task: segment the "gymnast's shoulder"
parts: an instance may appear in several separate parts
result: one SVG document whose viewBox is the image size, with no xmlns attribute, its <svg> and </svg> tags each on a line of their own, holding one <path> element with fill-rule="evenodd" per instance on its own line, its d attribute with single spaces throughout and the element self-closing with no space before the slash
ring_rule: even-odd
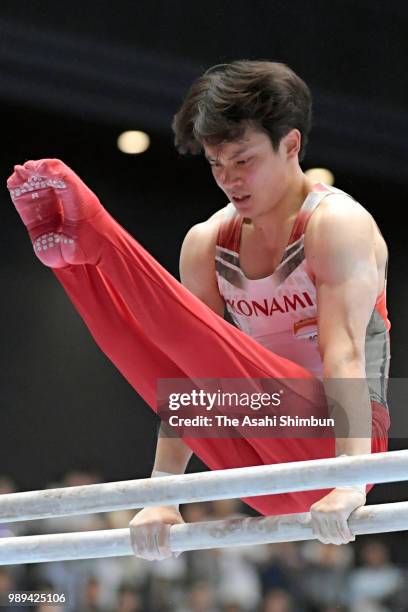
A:
<svg viewBox="0 0 408 612">
<path fill-rule="evenodd" d="M 206 220 L 195 225 L 190 228 L 185 237 L 181 248 L 180 257 L 180 278 L 183 285 L 184 285 L 211 308 L 218 313 L 223 312 L 224 306 L 217 287 L 215 271 L 215 252 L 220 225 L 224 216 L 227 206 L 212 215 Z"/>
<path fill-rule="evenodd" d="M 214 257 L 219 229 L 226 212 L 230 209 L 228 205 L 217 211 L 204 221 L 196 224 L 189 229 L 184 239 L 181 249 L 181 259 L 186 255 L 191 256 L 198 254 L 202 256 L 206 254 L 210 256 Z"/>
</svg>

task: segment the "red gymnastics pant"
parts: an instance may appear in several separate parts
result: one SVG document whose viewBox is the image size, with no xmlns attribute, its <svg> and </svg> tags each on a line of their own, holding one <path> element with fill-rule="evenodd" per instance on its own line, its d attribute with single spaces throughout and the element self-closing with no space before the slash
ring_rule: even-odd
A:
<svg viewBox="0 0 408 612">
<path fill-rule="evenodd" d="M 98 203 L 92 202 L 95 213 L 82 223 L 78 219 L 66 223 L 64 231 L 83 238 L 82 248 L 99 254 L 93 263 L 78 263 L 53 270 L 80 314 L 98 345 L 153 410 L 157 407 L 156 389 L 157 379 L 244 378 L 311 379 L 312 375 L 302 367 L 271 352 L 217 315 L 177 281 L 148 253 Z M 182 438 L 195 454 L 212 470 L 316 459 L 335 455 L 334 439 L 279 438 Z M 251 497 L 243 500 L 264 515 L 307 512 L 313 504 L 330 490 L 320 490 Z M 373 403 L 372 434 L 372 452 L 387 451 L 388 412 L 381 406 Z M 41 229 L 30 230 L 29 215 L 21 204 L 19 211 L 28 226 L 33 242 L 44 229 L 50 230 L 58 214 L 53 212 Z M 89 196 L 81 192 L 83 201 Z"/>
<path fill-rule="evenodd" d="M 190 293 L 156 261 L 117 223 L 109 219 L 109 229 L 100 265 L 74 265 L 55 272 L 101 349 L 108 356 L 129 382 L 152 408 L 156 408 L 156 384 L 158 378 L 302 378 L 309 376 L 301 367 L 271 352 L 223 320 Z M 221 469 L 315 459 L 334 456 L 334 443 L 332 439 L 226 438 L 187 439 L 183 440 L 210 469 Z M 263 515 L 307 512 L 312 504 L 330 491 L 329 490 L 296 492 L 248 498 L 244 500 Z M 382 406 L 373 403 L 372 452 L 387 451 L 388 414 Z"/>
</svg>

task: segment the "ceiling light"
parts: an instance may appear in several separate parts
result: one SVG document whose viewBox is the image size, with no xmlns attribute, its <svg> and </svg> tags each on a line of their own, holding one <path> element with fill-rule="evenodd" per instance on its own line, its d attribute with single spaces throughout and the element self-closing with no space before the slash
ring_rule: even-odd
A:
<svg viewBox="0 0 408 612">
<path fill-rule="evenodd" d="M 139 154 L 144 152 L 148 149 L 150 144 L 150 140 L 149 136 L 145 132 L 132 130 L 123 132 L 118 138 L 117 145 L 120 151 L 127 154 Z"/>
<path fill-rule="evenodd" d="M 323 183 L 327 185 L 334 185 L 334 177 L 333 173 L 329 170 L 325 168 L 312 168 L 305 171 L 305 175 L 314 183 Z"/>
</svg>

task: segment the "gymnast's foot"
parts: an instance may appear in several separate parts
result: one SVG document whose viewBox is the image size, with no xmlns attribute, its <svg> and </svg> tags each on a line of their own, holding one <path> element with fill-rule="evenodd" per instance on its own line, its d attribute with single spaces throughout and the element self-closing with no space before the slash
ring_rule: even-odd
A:
<svg viewBox="0 0 408 612">
<path fill-rule="evenodd" d="M 45 159 L 37 161 L 29 161 L 22 165 L 15 166 L 14 172 L 8 180 L 7 185 L 13 202 L 29 233 L 37 257 L 46 265 L 53 268 L 61 268 L 71 264 L 97 263 L 100 257 L 101 237 L 97 228 L 103 226 L 103 217 L 108 215 L 96 196 L 68 166 L 56 159 Z"/>
</svg>

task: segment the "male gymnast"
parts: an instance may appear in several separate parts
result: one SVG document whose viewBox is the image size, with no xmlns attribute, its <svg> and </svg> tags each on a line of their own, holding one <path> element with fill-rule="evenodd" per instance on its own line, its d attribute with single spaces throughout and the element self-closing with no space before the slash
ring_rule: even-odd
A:
<svg viewBox="0 0 408 612">
<path fill-rule="evenodd" d="M 372 216 L 345 192 L 322 184 L 314 185 L 301 170 L 310 127 L 311 97 L 307 85 L 286 65 L 263 61 L 238 61 L 213 67 L 194 82 L 172 124 L 180 153 L 204 151 L 216 182 L 228 198 L 229 204 L 189 231 L 182 246 L 180 264 L 181 285 L 150 256 L 109 214 L 77 175 L 61 161 L 48 159 L 17 165 L 8 182 L 11 197 L 30 235 L 36 256 L 54 272 L 87 325 L 96 342 L 150 406 L 157 411 L 156 382 L 158 378 L 320 379 L 331 388 L 334 417 L 339 406 L 350 427 L 348 436 L 335 430 L 332 438 L 261 439 L 253 438 L 176 438 L 159 435 L 152 477 L 183 473 L 194 451 L 211 470 L 386 451 L 389 420 L 385 391 L 389 365 L 389 324 L 386 306 L 387 247 Z M 347 522 L 352 511 L 365 504 L 369 485 L 246 498 L 247 503 L 264 515 L 310 511 L 313 530 L 320 542 L 340 544 L 355 540 Z M 136 555 L 150 560 L 170 557 L 169 525 L 184 522 L 177 506 L 143 508 L 130 523 L 132 544 Z M 350 393 L 350 380 L 360 381 L 358 393 Z M 237 327 L 223 320 L 225 305 Z M 369 435 L 361 435 L 360 423 L 368 423 Z"/>
</svg>

